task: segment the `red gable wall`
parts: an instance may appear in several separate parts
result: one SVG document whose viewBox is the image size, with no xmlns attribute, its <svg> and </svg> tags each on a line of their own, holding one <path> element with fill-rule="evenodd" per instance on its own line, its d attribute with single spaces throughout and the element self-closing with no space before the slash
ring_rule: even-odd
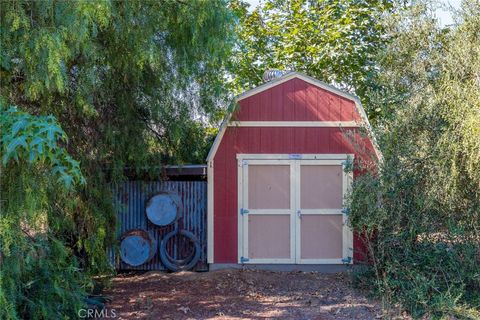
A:
<svg viewBox="0 0 480 320">
<path fill-rule="evenodd" d="M 358 133 L 359 128 L 310 127 L 228 127 L 219 146 L 214 159 L 214 263 L 237 263 L 238 253 L 237 241 L 238 237 L 237 219 L 238 215 L 237 190 L 237 164 L 236 153 L 275 153 L 284 154 L 317 153 L 340 154 L 351 153 L 355 154 L 355 160 L 363 159 L 368 161 L 374 154 L 374 149 L 370 139 Z M 240 109 L 232 116 L 232 120 L 251 121 L 351 121 L 360 119 L 359 113 L 355 108 L 354 102 L 308 83 L 298 78 L 295 78 L 264 91 L 239 101 Z M 354 234 L 354 261 L 361 260 L 361 242 Z"/>
<path fill-rule="evenodd" d="M 360 115 L 355 109 L 355 105 L 353 101 L 342 97 L 318 87 L 310 84 L 298 78 L 295 78 L 278 85 L 270 89 L 244 99 L 239 102 L 239 111 L 233 116 L 233 120 L 250 121 L 347 121 L 360 120 Z"/>
</svg>

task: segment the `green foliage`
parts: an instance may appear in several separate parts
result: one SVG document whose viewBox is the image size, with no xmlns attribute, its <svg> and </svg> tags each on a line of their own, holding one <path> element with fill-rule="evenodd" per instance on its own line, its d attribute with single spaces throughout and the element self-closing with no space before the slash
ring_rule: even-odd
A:
<svg viewBox="0 0 480 320">
<path fill-rule="evenodd" d="M 247 88 L 251 88 L 261 83 L 263 72 L 268 69 L 294 70 L 304 72 L 320 80 L 338 85 L 344 89 L 357 94 L 365 103 L 368 97 L 367 90 L 375 85 L 376 69 L 375 54 L 385 45 L 387 38 L 383 26 L 380 22 L 382 15 L 391 10 L 393 1 L 351 1 L 337 0 L 333 1 L 285 0 L 269 0 L 249 14 L 246 3 L 234 0 L 232 7 L 239 17 L 240 22 L 237 28 L 239 40 L 232 63 L 232 69 L 235 76 L 233 85 L 237 91 Z"/>
<path fill-rule="evenodd" d="M 0 100 L 19 109 L 2 110 L 2 210 L 1 241 L 9 241 L 12 255 L 24 253 L 25 264 L 16 272 L 2 274 L 1 310 L 8 310 L 7 318 L 52 318 L 75 317 L 73 310 L 78 304 L 73 296 L 83 292 L 75 287 L 84 287 L 81 277 L 110 271 L 105 248 L 115 242 L 115 216 L 109 184 L 124 178 L 124 168 L 157 167 L 167 163 L 203 162 L 210 139 L 209 127 L 220 119 L 228 96 L 224 88 L 225 61 L 233 44 L 233 16 L 223 0 L 201 1 L 32 1 L 1 1 L 0 6 L 0 36 L 2 49 L 0 53 Z M 21 223 L 44 237 L 53 255 L 39 262 L 25 248 L 33 242 L 19 236 Z M 24 288 L 26 282 L 43 274 L 49 274 L 49 278 L 34 280 L 38 290 L 30 291 Z M 45 298 L 36 297 L 32 304 L 30 293 L 47 291 Z M 67 291 L 65 307 L 59 306 L 61 290 Z M 79 185 L 67 190 L 65 184 Z M 83 176 L 78 173 L 80 162 Z M 54 289 L 54 296 L 47 293 Z"/>
<path fill-rule="evenodd" d="M 2 163 L 5 167 L 9 161 L 14 160 L 18 163 L 25 160 L 31 165 L 40 163 L 48 167 L 52 167 L 52 174 L 57 175 L 59 180 L 63 182 L 68 189 L 74 182 L 84 184 L 85 180 L 80 172 L 79 163 L 71 158 L 65 149 L 58 145 L 57 140 L 67 144 L 68 140 L 66 134 L 61 128 L 55 118 L 51 116 L 36 117 L 20 111 L 13 107 L 6 110 L 0 105 L 0 130 L 5 133 L 0 139 L 0 143 L 2 147 Z"/>
<path fill-rule="evenodd" d="M 377 173 L 367 174 L 356 180 L 351 197 L 351 224 L 358 230 L 364 230 L 372 269 L 359 279 L 367 282 L 372 281 L 379 294 L 389 303 L 399 303 L 415 317 L 447 318 L 451 317 L 476 319 L 480 318 L 480 80 L 480 6 L 478 1 L 465 1 L 457 24 L 451 28 L 442 29 L 437 24 L 428 3 L 418 3 L 385 21 L 394 39 L 381 56 L 381 90 L 371 93 L 376 108 L 380 108 L 384 119 L 377 127 L 377 136 L 384 156 Z"/>
<path fill-rule="evenodd" d="M 74 195 L 74 187 L 84 183 L 84 179 L 80 171 L 78 162 L 74 161 L 59 143 L 67 143 L 67 137 L 54 118 L 50 116 L 33 116 L 11 107 L 6 110 L 0 109 L 0 120 L 2 135 L 0 147 L 2 151 L 1 179 L 2 201 L 0 220 L 0 319 L 43 319 L 62 318 L 66 315 L 73 314 L 83 303 L 83 298 L 88 281 L 79 271 L 78 264 L 64 238 L 64 231 L 71 222 L 71 217 L 59 215 L 59 210 L 55 208 L 60 203 L 66 203 L 66 199 Z"/>
</svg>

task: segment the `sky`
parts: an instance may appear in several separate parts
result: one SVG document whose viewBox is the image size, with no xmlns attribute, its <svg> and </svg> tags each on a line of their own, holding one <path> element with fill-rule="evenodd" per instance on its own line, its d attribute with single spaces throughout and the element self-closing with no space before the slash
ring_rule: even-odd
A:
<svg viewBox="0 0 480 320">
<path fill-rule="evenodd" d="M 441 24 L 445 26 L 453 23 L 453 19 L 451 13 L 446 10 L 439 8 L 436 12 Z M 451 6 L 455 9 L 460 9 L 461 1 L 462 0 L 444 0 L 439 2 L 446 6 Z"/>
<path fill-rule="evenodd" d="M 456 9 L 460 9 L 461 0 L 438 0 L 439 4 L 439 7 L 436 12 L 441 25 L 445 26 L 453 23 L 453 19 L 451 13 L 444 9 L 440 8 L 442 5 L 447 6 L 451 6 Z M 251 5 L 250 9 L 252 10 L 258 5 L 261 0 L 247 0 L 247 2 Z"/>
</svg>

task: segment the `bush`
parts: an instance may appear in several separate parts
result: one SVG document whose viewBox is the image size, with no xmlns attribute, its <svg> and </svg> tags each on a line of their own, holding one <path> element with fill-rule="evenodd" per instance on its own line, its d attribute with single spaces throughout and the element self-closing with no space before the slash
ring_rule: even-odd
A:
<svg viewBox="0 0 480 320">
<path fill-rule="evenodd" d="M 428 7 L 421 3 L 390 19 L 391 43 L 381 58 L 382 65 L 381 90 L 370 94 L 385 118 L 377 126 L 377 136 L 383 155 L 376 172 L 371 172 L 356 179 L 350 199 L 351 205 L 350 222 L 355 229 L 364 231 L 369 262 L 367 269 L 357 276 L 360 283 L 374 284 L 375 291 L 389 304 L 400 304 L 416 318 L 424 316 L 435 318 L 449 317 L 480 318 L 480 92 L 480 4 L 474 1 L 465 1 L 458 23 L 451 28 L 439 28 Z"/>
</svg>

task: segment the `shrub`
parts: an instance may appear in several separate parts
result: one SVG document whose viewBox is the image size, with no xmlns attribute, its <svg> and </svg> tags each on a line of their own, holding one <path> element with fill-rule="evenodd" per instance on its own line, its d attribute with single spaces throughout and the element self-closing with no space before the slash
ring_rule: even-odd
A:
<svg viewBox="0 0 480 320">
<path fill-rule="evenodd" d="M 356 179 L 350 199 L 351 205 L 350 222 L 355 229 L 364 231 L 370 264 L 359 277 L 362 283 L 375 283 L 376 291 L 389 303 L 399 303 L 415 317 L 428 316 L 434 318 L 450 317 L 480 318 L 480 73 L 480 4 L 474 1 L 465 1 L 457 24 L 450 28 L 439 28 L 428 7 L 422 3 L 411 7 L 390 20 L 391 43 L 381 58 L 382 68 L 381 91 L 371 93 L 385 119 L 377 126 L 377 135 L 383 155 L 376 173 L 372 172 Z"/>
</svg>

